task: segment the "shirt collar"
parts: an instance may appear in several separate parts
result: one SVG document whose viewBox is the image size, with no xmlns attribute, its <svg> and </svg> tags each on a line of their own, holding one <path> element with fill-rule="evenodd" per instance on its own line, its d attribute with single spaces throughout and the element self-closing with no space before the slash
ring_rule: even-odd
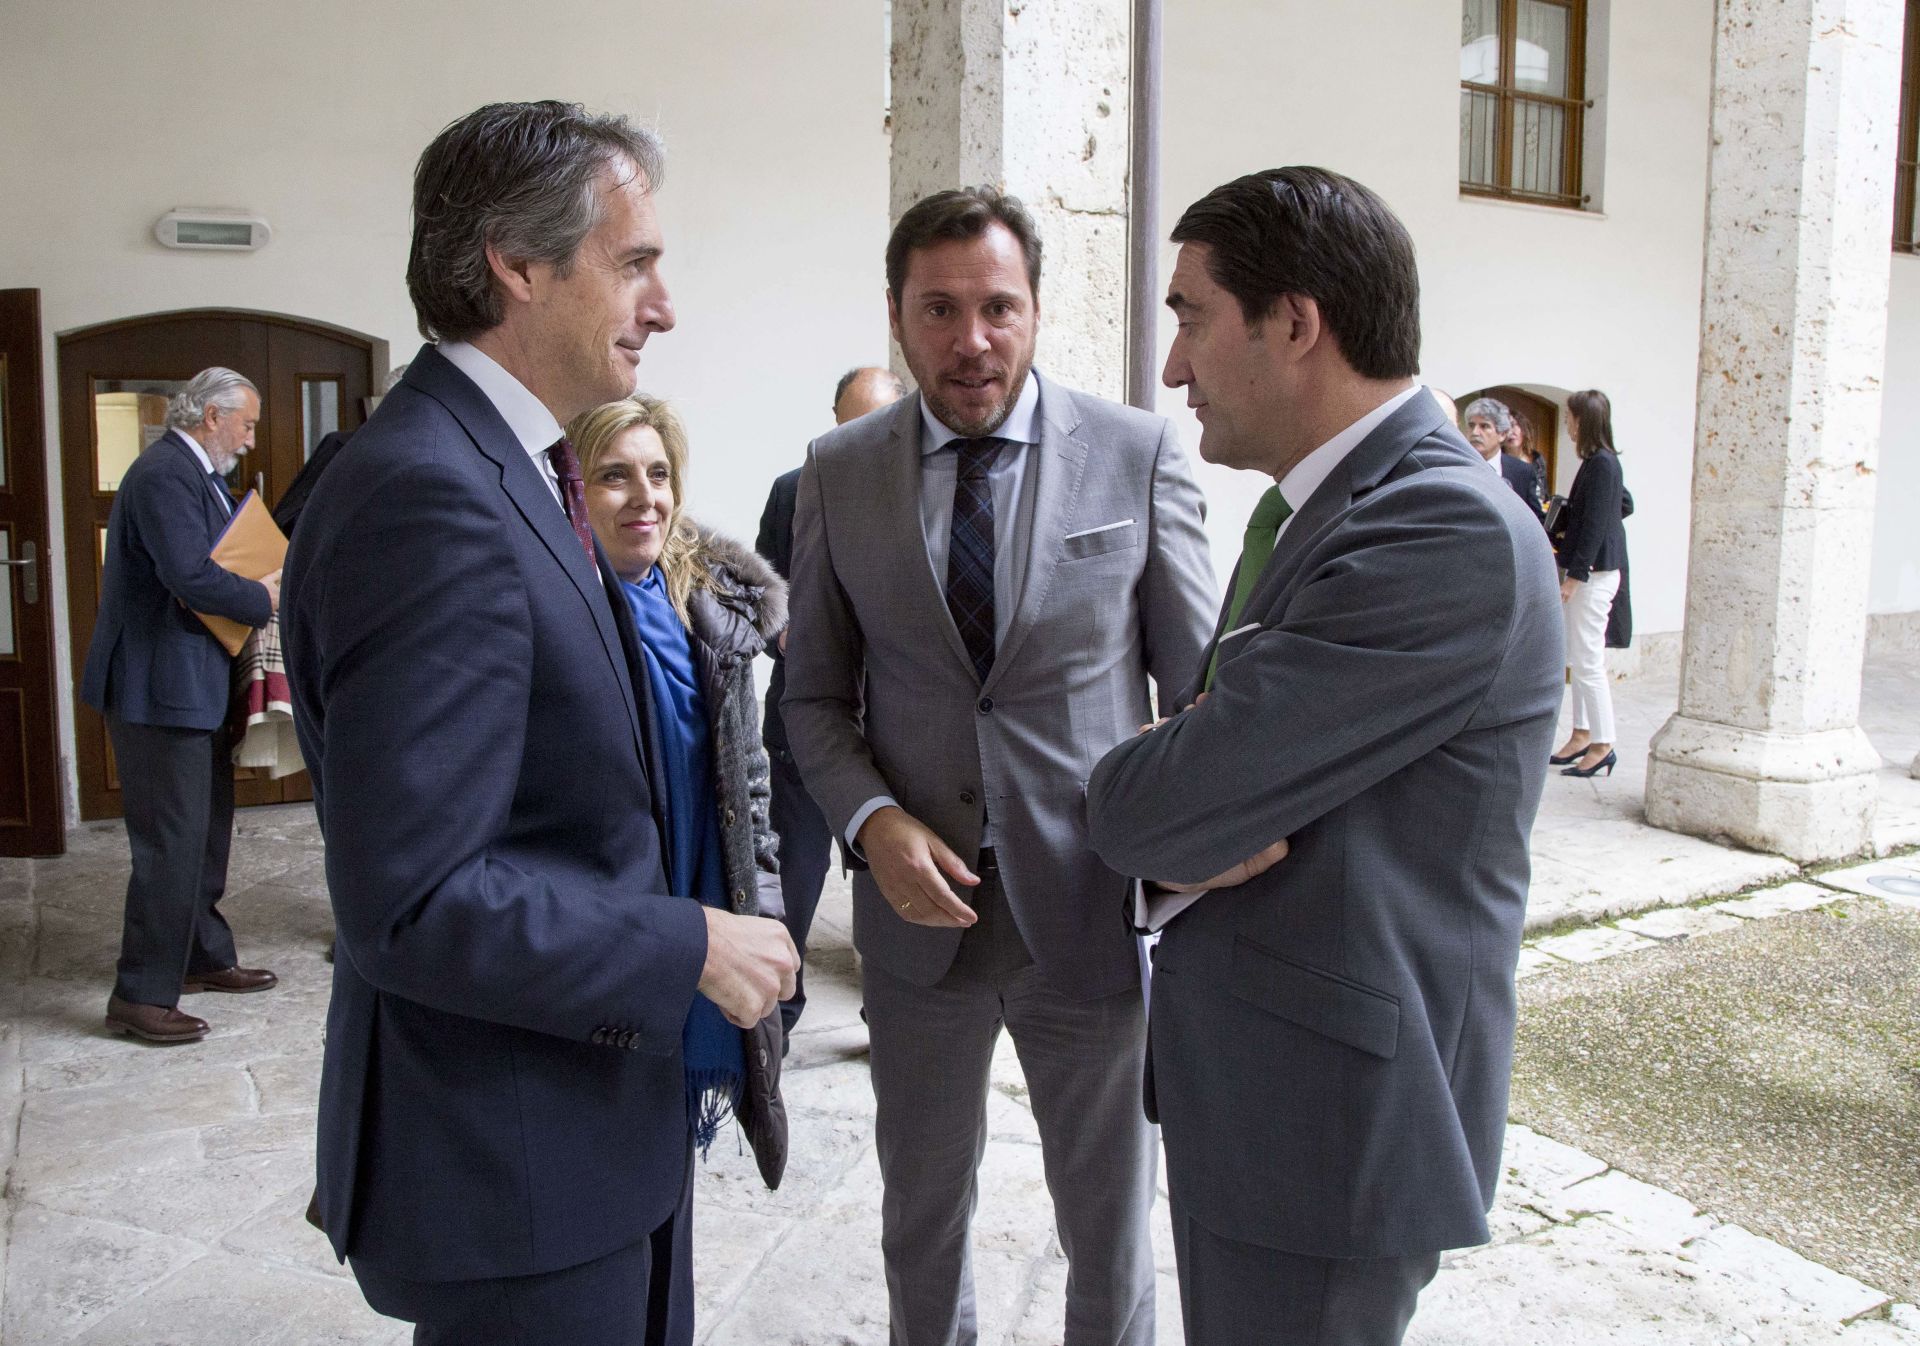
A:
<svg viewBox="0 0 1920 1346">
<path fill-rule="evenodd" d="M 1021 444 L 1038 444 L 1039 377 L 1030 367 L 1021 392 L 1003 423 L 992 433 L 993 437 Z M 919 399 L 923 428 L 921 449 L 923 456 L 931 455 L 962 436 L 947 426 L 934 415 L 924 395 Z"/>
<path fill-rule="evenodd" d="M 455 341 L 439 343 L 438 351 L 475 383 L 501 416 L 526 452 L 538 460 L 562 436 L 562 429 L 550 410 L 507 370 L 471 343 Z"/>
<path fill-rule="evenodd" d="M 205 471 L 210 475 L 215 474 L 215 468 L 208 454 L 194 438 L 184 430 L 174 427 L 172 432 L 184 441 L 202 464 Z"/>
<path fill-rule="evenodd" d="M 1294 465 L 1279 481 L 1279 488 L 1291 511 L 1297 513 L 1332 472 L 1368 435 L 1411 398 L 1424 390 L 1422 385 L 1415 384 L 1360 418 Z"/>
</svg>

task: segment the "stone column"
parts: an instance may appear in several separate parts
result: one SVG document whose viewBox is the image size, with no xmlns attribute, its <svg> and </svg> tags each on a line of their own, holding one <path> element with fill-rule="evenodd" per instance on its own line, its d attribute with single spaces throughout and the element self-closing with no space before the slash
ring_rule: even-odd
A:
<svg viewBox="0 0 1920 1346">
<path fill-rule="evenodd" d="M 1034 215 L 1042 237 L 1041 327 L 1036 363 L 1068 384 L 1117 400 L 1124 396 L 1127 251 L 1128 89 L 1130 68 L 1128 0 L 892 0 L 891 214 L 896 219 L 911 203 L 936 190 L 992 183 L 1019 197 Z"/>
<path fill-rule="evenodd" d="M 1886 327 L 1902 6 L 1893 0 L 1718 0 L 1702 328 L 1686 624 L 1679 711 L 1653 739 L 1646 791 L 1647 817 L 1654 825 L 1743 844 L 1804 862 L 1853 854 L 1869 844 L 1880 759 L 1858 726 Z"/>
</svg>

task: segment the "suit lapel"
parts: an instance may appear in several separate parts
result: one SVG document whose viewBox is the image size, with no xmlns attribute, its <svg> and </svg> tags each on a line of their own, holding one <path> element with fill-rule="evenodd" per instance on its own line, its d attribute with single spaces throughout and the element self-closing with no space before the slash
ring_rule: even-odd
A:
<svg viewBox="0 0 1920 1346">
<path fill-rule="evenodd" d="M 920 595 L 909 595 L 905 610 L 909 614 L 926 613 L 957 660 L 971 671 L 972 662 L 947 606 L 944 576 L 935 573 L 923 522 L 921 499 L 923 469 L 921 395 L 901 399 L 878 478 L 882 488 L 876 517 L 891 524 L 882 559 L 895 573 L 914 577 L 913 586 L 923 589 Z"/>
<path fill-rule="evenodd" d="M 589 611 L 607 658 L 622 675 L 620 685 L 634 743 L 643 763 L 649 763 L 647 730 L 643 728 L 633 683 L 637 675 L 631 670 L 607 593 L 595 568 L 590 566 L 562 506 L 500 414 L 474 383 L 431 347 L 425 347 L 406 380 L 442 403 L 459 421 L 480 452 L 499 468 L 502 486 L 512 504 L 552 556 Z"/>
<path fill-rule="evenodd" d="M 232 498 L 223 481 L 205 469 L 191 446 L 173 430 L 169 429 L 162 437 L 163 441 L 169 443 L 189 472 L 203 483 L 203 512 L 209 523 L 211 539 L 217 541 L 233 512 Z M 219 492 L 226 492 L 228 507 L 222 510 L 219 497 Z"/>
<path fill-rule="evenodd" d="M 984 690 L 992 688 L 1034 628 L 1065 550 L 1064 541 L 1073 524 L 1088 457 L 1088 445 L 1073 436 L 1081 417 L 1070 396 L 1059 386 L 1041 380 L 1040 417 L 1041 441 L 1028 450 L 1034 455 L 1027 468 L 1038 475 L 1033 485 L 1034 503 L 1028 561 L 1021 593 L 1007 597 L 1017 605 L 1006 638 L 997 652 Z M 996 525 L 996 534 L 1010 536 L 1010 528 Z"/>
</svg>

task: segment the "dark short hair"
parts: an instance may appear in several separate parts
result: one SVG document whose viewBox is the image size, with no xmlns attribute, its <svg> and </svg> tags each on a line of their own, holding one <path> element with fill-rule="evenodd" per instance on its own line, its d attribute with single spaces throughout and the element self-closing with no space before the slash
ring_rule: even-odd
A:
<svg viewBox="0 0 1920 1346">
<path fill-rule="evenodd" d="M 602 217 L 600 176 L 630 163 L 651 190 L 660 184 L 664 160 L 657 137 L 617 115 L 590 114 L 578 104 L 546 102 L 488 104 L 446 126 L 422 154 L 415 171 L 412 239 L 406 279 L 423 337 L 464 341 L 500 325 L 505 313 L 485 255 L 489 244 L 510 256 L 547 263 L 567 275 L 583 240 Z"/>
<path fill-rule="evenodd" d="M 1376 379 L 1410 378 L 1419 372 L 1419 283 L 1413 243 L 1404 226 L 1379 197 L 1358 182 L 1323 168 L 1292 166 L 1246 175 L 1213 190 L 1186 210 L 1171 233 L 1172 242 L 1206 245 L 1210 278 L 1234 296 L 1249 326 L 1269 317 L 1283 295 L 1311 297 L 1349 365 L 1361 376 Z"/>
<path fill-rule="evenodd" d="M 1568 407 L 1578 426 L 1577 454 L 1582 460 L 1602 450 L 1618 453 L 1613 441 L 1610 400 L 1604 392 L 1595 389 L 1572 392 L 1568 399 Z"/>
<path fill-rule="evenodd" d="M 1030 289 L 1037 302 L 1040 290 L 1042 247 L 1034 222 L 1019 199 L 988 185 L 937 192 L 920 200 L 903 213 L 893 229 L 885 251 L 887 288 L 897 304 L 901 300 L 911 252 L 943 242 L 981 238 L 995 222 L 1008 228 L 1022 247 Z"/>
</svg>

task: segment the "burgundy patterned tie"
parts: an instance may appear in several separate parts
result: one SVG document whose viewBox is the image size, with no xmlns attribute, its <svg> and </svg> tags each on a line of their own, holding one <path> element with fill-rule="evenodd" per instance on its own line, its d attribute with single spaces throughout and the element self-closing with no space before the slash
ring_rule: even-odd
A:
<svg viewBox="0 0 1920 1346">
<path fill-rule="evenodd" d="M 959 459 L 952 513 L 946 592 L 948 605 L 980 682 L 985 683 L 995 660 L 996 625 L 994 593 L 994 512 L 989 473 L 999 453 L 1008 441 L 994 437 L 953 440 Z"/>
<path fill-rule="evenodd" d="M 557 475 L 562 498 L 570 523 L 584 550 L 589 566 L 597 569 L 593 539 L 585 506 L 584 486 L 577 457 L 569 440 L 564 435 L 546 451 Z"/>
</svg>

